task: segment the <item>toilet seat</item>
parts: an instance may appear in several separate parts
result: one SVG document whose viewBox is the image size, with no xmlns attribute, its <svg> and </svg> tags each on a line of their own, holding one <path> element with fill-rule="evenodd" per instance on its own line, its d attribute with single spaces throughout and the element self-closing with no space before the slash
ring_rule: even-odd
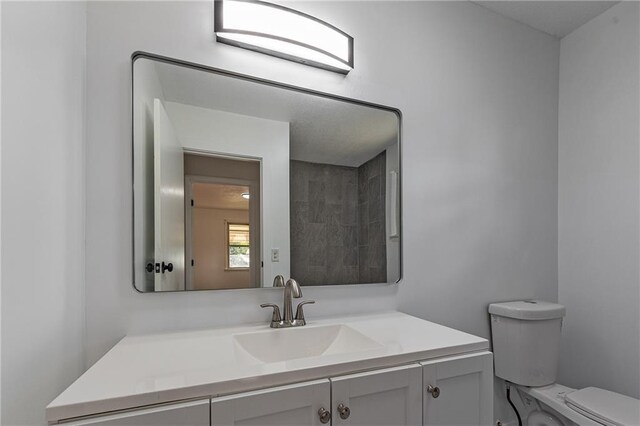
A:
<svg viewBox="0 0 640 426">
<path fill-rule="evenodd" d="M 542 387 L 535 387 L 517 386 L 518 390 L 534 399 L 545 406 L 544 411 L 551 411 L 555 416 L 559 416 L 566 423 L 565 419 L 574 424 L 582 426 L 602 426 L 602 424 L 590 419 L 587 417 L 570 408 L 565 401 L 565 395 L 576 390 L 556 383 L 551 385 Z"/>
<path fill-rule="evenodd" d="M 556 383 L 548 386 L 536 387 L 517 386 L 518 391 L 528 395 L 548 407 L 556 415 L 571 421 L 581 426 L 640 426 L 640 400 L 630 397 L 601 389 L 592 387 L 579 390 L 573 389 Z"/>
<path fill-rule="evenodd" d="M 640 400 L 613 392 L 593 387 L 586 388 L 565 394 L 565 403 L 572 409 L 590 419 L 603 425 L 610 426 L 623 426 L 640 425 Z"/>
</svg>

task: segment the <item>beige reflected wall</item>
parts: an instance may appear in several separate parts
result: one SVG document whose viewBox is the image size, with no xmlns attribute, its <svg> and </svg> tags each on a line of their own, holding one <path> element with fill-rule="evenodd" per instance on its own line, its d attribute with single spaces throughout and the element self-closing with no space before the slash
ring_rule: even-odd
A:
<svg viewBox="0 0 640 426">
<path fill-rule="evenodd" d="M 193 217 L 193 233 L 192 238 L 194 263 L 193 274 L 193 289 L 197 290 L 210 289 L 222 289 L 251 288 L 250 270 L 226 270 L 226 254 L 225 221 L 237 223 L 249 223 L 249 212 L 245 210 L 231 210 L 194 207 L 192 211 Z"/>
<path fill-rule="evenodd" d="M 184 154 L 184 166 L 185 174 L 192 175 L 215 177 L 236 178 L 254 181 L 259 184 L 260 180 L 260 165 L 259 161 L 245 161 L 204 155 L 188 154 Z"/>
</svg>

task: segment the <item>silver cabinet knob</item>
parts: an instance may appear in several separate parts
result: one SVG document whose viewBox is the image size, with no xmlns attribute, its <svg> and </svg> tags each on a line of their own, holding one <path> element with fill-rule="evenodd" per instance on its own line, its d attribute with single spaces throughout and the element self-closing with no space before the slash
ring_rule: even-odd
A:
<svg viewBox="0 0 640 426">
<path fill-rule="evenodd" d="M 341 403 L 337 406 L 337 410 L 341 419 L 347 419 L 350 415 L 350 408 Z"/>
<path fill-rule="evenodd" d="M 318 411 L 319 418 L 321 423 L 324 424 L 328 423 L 331 419 L 331 413 L 323 407 L 321 407 Z"/>
<path fill-rule="evenodd" d="M 427 392 L 429 392 L 432 396 L 434 398 L 438 398 L 440 394 L 440 390 L 439 387 L 435 387 L 430 385 L 427 388 Z"/>
</svg>

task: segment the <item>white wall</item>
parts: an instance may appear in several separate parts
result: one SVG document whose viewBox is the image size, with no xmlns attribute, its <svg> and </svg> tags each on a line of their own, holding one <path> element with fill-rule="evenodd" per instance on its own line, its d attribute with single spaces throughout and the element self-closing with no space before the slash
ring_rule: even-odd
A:
<svg viewBox="0 0 640 426">
<path fill-rule="evenodd" d="M 280 290 L 248 290 L 177 294 L 136 294 L 131 287 L 130 269 L 112 267 L 130 263 L 130 176 L 129 57 L 134 50 L 142 50 L 400 108 L 404 115 L 404 229 L 405 277 L 401 285 L 366 285 L 305 289 L 305 297 L 318 300 L 307 316 L 395 309 L 398 290 L 401 308 L 415 315 L 488 337 L 487 302 L 520 297 L 556 298 L 557 239 L 557 40 L 468 2 L 299 2 L 294 7 L 335 24 L 355 37 L 355 68 L 347 77 L 213 42 L 212 2 L 112 3 L 93 2 L 88 4 L 87 219 L 87 362 L 92 363 L 126 333 L 268 320 L 269 313 L 258 308 L 259 303 L 280 301 Z M 398 24 L 393 31 L 379 31 L 390 22 Z"/>
<path fill-rule="evenodd" d="M 564 323 L 559 380 L 573 387 L 597 386 L 640 398 L 640 243 L 639 236 L 640 148 L 640 3 L 623 1 L 562 39 L 560 60 L 559 151 L 559 301 L 568 308 Z"/>
<path fill-rule="evenodd" d="M 84 303 L 83 279 L 84 257 L 84 222 L 85 188 L 84 183 L 85 7 L 84 3 L 2 3 L 2 189 L 2 364 L 1 369 L 2 403 L 1 424 L 6 425 L 29 425 L 44 424 L 44 407 L 82 372 L 83 363 Z"/>
<path fill-rule="evenodd" d="M 270 287 L 274 277 L 279 274 L 290 278 L 289 165 L 289 123 L 235 114 L 172 102 L 166 102 L 165 107 L 184 149 L 209 152 L 220 154 L 257 158 L 261 159 L 261 179 L 260 183 L 261 195 L 261 254 L 264 265 L 262 269 L 262 287 Z M 280 248 L 280 262 L 271 262 L 270 254 L 272 248 Z"/>
<path fill-rule="evenodd" d="M 395 78 L 402 82 L 410 102 L 400 106 L 404 115 L 403 153 L 403 257 L 404 279 L 399 288 L 399 306 L 402 311 L 487 338 L 491 335 L 486 307 L 490 302 L 528 298 L 537 298 L 554 301 L 557 297 L 557 142 L 558 40 L 472 4 L 471 3 L 416 3 L 414 12 L 404 21 L 400 36 L 420 42 L 399 48 L 381 46 L 380 51 L 394 50 L 412 60 L 398 65 L 410 75 Z M 502 382 L 496 380 L 494 416 L 503 421 L 513 420 L 513 414 L 506 404 Z"/>
<path fill-rule="evenodd" d="M 538 298 L 554 301 L 557 297 L 557 104 L 559 43 L 557 39 L 517 23 L 473 4 L 429 2 L 410 5 L 399 36 L 418 43 L 393 47 L 383 44 L 378 51 L 394 51 L 410 60 L 399 63 L 395 71 L 387 70 L 391 82 L 405 90 L 407 100 L 399 105 L 404 117 L 403 163 L 404 245 L 404 278 L 399 291 L 399 306 L 402 310 L 430 320 L 484 337 L 490 338 L 487 306 L 490 302 L 527 298 Z M 398 69 L 406 70 L 399 77 Z"/>
</svg>

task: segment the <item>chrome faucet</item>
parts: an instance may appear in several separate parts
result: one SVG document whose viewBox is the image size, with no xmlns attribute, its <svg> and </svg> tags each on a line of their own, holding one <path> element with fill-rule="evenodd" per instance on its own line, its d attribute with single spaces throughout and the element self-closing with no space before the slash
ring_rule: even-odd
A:
<svg viewBox="0 0 640 426">
<path fill-rule="evenodd" d="M 283 320 L 285 323 L 293 321 L 292 297 L 297 298 L 302 298 L 302 291 L 298 283 L 293 279 L 289 279 L 286 283 L 284 287 L 283 315 Z"/>
<path fill-rule="evenodd" d="M 282 275 L 278 275 L 274 278 L 273 283 L 273 287 L 284 287 L 285 285 L 285 281 L 283 276 Z"/>
<path fill-rule="evenodd" d="M 295 279 L 290 279 L 285 282 L 283 275 L 279 275 L 274 278 L 273 287 L 284 287 L 283 318 L 280 317 L 280 310 L 277 304 L 260 304 L 262 308 L 270 307 L 273 308 L 273 312 L 270 326 L 273 328 L 283 328 L 300 326 L 304 326 L 306 323 L 303 310 L 303 306 L 307 304 L 312 304 L 316 301 L 303 301 L 297 305 L 295 318 L 293 314 L 292 298 L 302 298 L 302 291 L 300 286 Z"/>
</svg>

